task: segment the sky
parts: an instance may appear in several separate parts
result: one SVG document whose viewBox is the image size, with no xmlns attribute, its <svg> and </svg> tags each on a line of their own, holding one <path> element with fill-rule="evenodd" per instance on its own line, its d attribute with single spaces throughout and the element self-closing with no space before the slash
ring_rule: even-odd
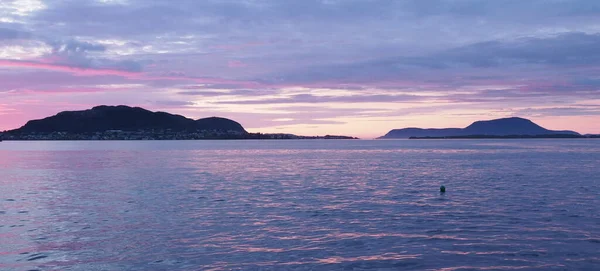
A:
<svg viewBox="0 0 600 271">
<path fill-rule="evenodd" d="M 139 106 L 151 110 L 180 114 L 190 118 L 218 116 L 237 120 L 250 132 L 291 133 L 305 135 L 341 134 L 366 138 L 381 136 L 393 128 L 418 127 L 427 128 L 464 127 L 475 121 L 515 116 L 527 118 L 547 128 L 600 134 L 600 1 L 588 0 L 224 0 L 0 0 L 0 130 L 18 128 L 31 119 L 43 118 L 65 110 L 83 110 L 102 104 Z"/>
</svg>

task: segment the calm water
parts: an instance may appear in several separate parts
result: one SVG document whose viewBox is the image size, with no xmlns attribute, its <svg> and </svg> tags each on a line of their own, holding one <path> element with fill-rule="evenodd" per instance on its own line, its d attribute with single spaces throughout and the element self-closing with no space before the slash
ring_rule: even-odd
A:
<svg viewBox="0 0 600 271">
<path fill-rule="evenodd" d="M 326 141 L 196 141 L 144 142 L 0 142 L 0 270 L 404 270 L 538 269 L 551 270 L 600 270 L 600 140 L 584 140 Z M 447 194 L 439 194 L 439 184 L 446 184 Z"/>
</svg>

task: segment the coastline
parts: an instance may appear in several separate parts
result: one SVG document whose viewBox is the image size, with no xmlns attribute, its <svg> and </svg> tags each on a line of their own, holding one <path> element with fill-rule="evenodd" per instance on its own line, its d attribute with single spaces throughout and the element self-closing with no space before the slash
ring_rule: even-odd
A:
<svg viewBox="0 0 600 271">
<path fill-rule="evenodd" d="M 552 135 L 509 135 L 505 136 L 483 135 L 454 136 L 430 137 L 410 137 L 407 139 L 469 139 L 579 139 L 600 138 L 600 135 L 580 135 L 558 134 Z"/>
<path fill-rule="evenodd" d="M 335 135 L 315 136 L 301 136 L 290 134 L 274 134 L 252 133 L 243 133 L 232 131 L 225 132 L 219 131 L 176 132 L 160 130 L 161 131 L 110 131 L 91 133 L 71 133 L 63 132 L 41 133 L 0 133 L 0 141 L 96 141 L 136 141 L 147 140 L 151 141 L 158 140 L 296 140 L 309 139 L 313 140 L 320 139 L 328 140 L 337 139 L 350 139 L 355 140 L 360 138 L 355 137 Z"/>
</svg>

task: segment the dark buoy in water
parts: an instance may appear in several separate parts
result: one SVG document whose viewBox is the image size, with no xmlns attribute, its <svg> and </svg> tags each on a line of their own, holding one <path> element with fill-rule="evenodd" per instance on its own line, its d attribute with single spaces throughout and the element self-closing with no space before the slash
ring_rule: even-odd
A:
<svg viewBox="0 0 600 271">
<path fill-rule="evenodd" d="M 446 191 L 446 189 L 444 185 L 441 185 L 440 188 L 440 193 L 445 193 Z"/>
</svg>

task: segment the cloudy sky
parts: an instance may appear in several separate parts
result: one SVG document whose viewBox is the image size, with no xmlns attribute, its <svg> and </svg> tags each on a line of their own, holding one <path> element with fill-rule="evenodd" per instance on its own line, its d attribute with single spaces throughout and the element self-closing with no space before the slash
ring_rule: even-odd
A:
<svg viewBox="0 0 600 271">
<path fill-rule="evenodd" d="M 396 127 L 463 127 L 476 120 L 513 116 L 526 117 L 550 129 L 570 129 L 585 133 L 600 133 L 600 1 L 593 0 L 283 0 L 0 0 L 0 130 L 17 128 L 30 119 L 45 117 L 61 111 L 86 109 L 100 104 L 137 106 L 180 114 L 192 118 L 215 116 L 233 118 L 253 132 L 285 132 L 308 135 L 341 134 L 364 137 L 379 136 Z"/>
</svg>

